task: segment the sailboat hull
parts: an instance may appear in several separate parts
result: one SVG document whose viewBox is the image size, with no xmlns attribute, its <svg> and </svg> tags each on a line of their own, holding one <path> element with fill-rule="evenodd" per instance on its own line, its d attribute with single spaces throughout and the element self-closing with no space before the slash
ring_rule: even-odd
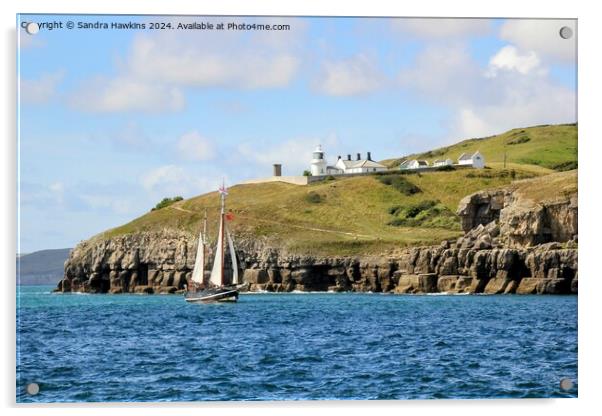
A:
<svg viewBox="0 0 602 416">
<path fill-rule="evenodd" d="M 200 291 L 194 292 L 188 292 L 185 296 L 185 301 L 192 303 L 205 303 L 228 302 L 236 302 L 238 299 L 238 290 L 235 288 L 219 287 L 221 288 L 211 288 Z"/>
</svg>

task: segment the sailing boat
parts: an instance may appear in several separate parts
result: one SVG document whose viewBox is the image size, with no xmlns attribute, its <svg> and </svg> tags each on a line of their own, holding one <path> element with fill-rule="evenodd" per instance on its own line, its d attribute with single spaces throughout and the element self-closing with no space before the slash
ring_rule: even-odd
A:
<svg viewBox="0 0 602 416">
<path fill-rule="evenodd" d="M 227 190 L 223 184 L 219 189 L 221 202 L 221 206 L 218 237 L 214 260 L 210 278 L 207 286 L 200 290 L 204 281 L 204 277 L 205 255 L 207 243 L 206 236 L 206 214 L 204 222 L 203 229 L 199 236 L 199 241 L 195 263 L 192 276 L 192 289 L 186 293 L 185 298 L 187 302 L 203 303 L 222 302 L 236 302 L 238 298 L 238 290 L 239 280 L 238 265 L 233 242 L 226 221 L 227 215 L 225 212 L 225 198 L 227 194 Z M 224 271 L 225 255 L 225 242 L 227 244 L 230 255 L 232 270 L 232 280 L 230 284 L 226 284 Z"/>
</svg>

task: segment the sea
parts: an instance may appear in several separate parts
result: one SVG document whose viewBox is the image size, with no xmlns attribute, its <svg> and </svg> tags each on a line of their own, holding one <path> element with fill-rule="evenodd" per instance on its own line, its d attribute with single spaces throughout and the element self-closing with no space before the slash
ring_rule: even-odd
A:
<svg viewBox="0 0 602 416">
<path fill-rule="evenodd" d="M 577 296 L 463 295 L 403 295 L 359 293 L 332 293 L 242 294 L 236 304 L 187 304 L 180 295 L 127 295 L 55 294 L 49 286 L 22 286 L 18 288 L 16 380 L 17 402 L 106 402 L 343 400 L 467 399 L 577 397 Z M 27 385 L 38 385 L 38 394 L 28 394 Z M 567 389 L 559 387 L 562 379 L 571 380 Z"/>
</svg>

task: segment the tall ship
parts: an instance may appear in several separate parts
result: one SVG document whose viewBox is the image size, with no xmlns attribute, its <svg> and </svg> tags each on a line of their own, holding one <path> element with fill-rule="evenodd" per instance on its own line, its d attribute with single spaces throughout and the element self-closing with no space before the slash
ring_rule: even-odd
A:
<svg viewBox="0 0 602 416">
<path fill-rule="evenodd" d="M 203 222 L 203 228 L 200 232 L 196 257 L 191 282 L 185 295 L 185 301 L 193 303 L 236 302 L 239 294 L 240 282 L 237 258 L 231 234 L 226 221 L 231 218 L 231 214 L 226 214 L 225 201 L 228 192 L 223 183 L 219 190 L 221 204 L 219 220 L 219 228 L 216 247 L 214 251 L 214 260 L 209 280 L 205 283 L 205 265 L 207 254 L 207 214 Z M 230 282 L 226 278 L 225 267 L 226 259 L 226 250 L 228 250 L 232 276 Z"/>
</svg>

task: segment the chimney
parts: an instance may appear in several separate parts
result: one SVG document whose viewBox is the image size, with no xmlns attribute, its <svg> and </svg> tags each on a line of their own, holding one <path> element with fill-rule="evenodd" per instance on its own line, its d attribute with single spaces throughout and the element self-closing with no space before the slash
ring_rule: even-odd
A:
<svg viewBox="0 0 602 416">
<path fill-rule="evenodd" d="M 350 161 L 351 161 L 351 156 L 349 153 L 347 156 L 347 160 Z"/>
<path fill-rule="evenodd" d="M 281 169 L 282 165 L 280 164 L 274 164 L 273 167 L 273 176 L 278 177 L 282 176 L 281 175 Z"/>
<path fill-rule="evenodd" d="M 371 160 L 369 161 L 373 160 L 371 158 L 371 152 L 367 152 L 367 160 Z"/>
<path fill-rule="evenodd" d="M 359 153 L 357 153 L 357 160 L 359 161 L 361 158 L 361 154 Z"/>
</svg>

